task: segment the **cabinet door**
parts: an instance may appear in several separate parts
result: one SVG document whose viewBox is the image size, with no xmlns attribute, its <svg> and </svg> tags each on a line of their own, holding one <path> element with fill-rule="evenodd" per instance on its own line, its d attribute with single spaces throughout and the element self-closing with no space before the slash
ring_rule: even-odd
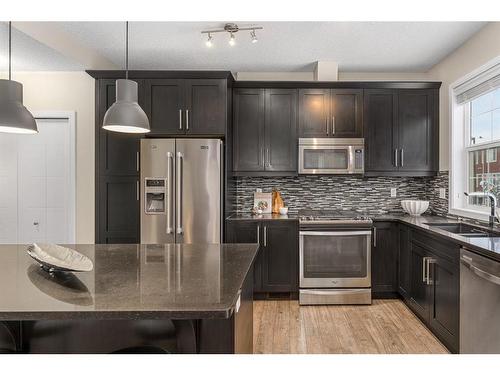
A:
<svg viewBox="0 0 500 375">
<path fill-rule="evenodd" d="M 365 142 L 365 174 L 375 174 L 378 172 L 397 171 L 395 160 L 395 152 L 397 148 L 397 128 L 396 124 L 397 108 L 397 95 L 394 90 L 376 89 L 366 89 L 364 93 L 363 117 Z"/>
<path fill-rule="evenodd" d="M 445 344 L 451 351 L 458 352 L 459 346 L 459 285 L 460 281 L 459 274 L 459 265 L 453 263 L 448 260 L 433 254 L 432 259 L 433 263 L 431 268 L 430 283 L 431 296 L 430 301 L 432 302 L 430 308 L 430 326 L 436 334 Z"/>
<path fill-rule="evenodd" d="M 412 90 L 398 90 L 398 116 L 399 158 L 399 170 L 404 171 L 421 171 L 421 172 L 437 170 L 436 163 L 438 150 L 436 141 L 439 137 L 435 112 L 435 107 L 434 90 Z"/>
<path fill-rule="evenodd" d="M 263 246 L 263 290 L 266 292 L 296 292 L 298 289 L 298 223 L 295 221 L 270 221 L 262 223 L 264 227 L 262 240 Z"/>
<path fill-rule="evenodd" d="M 339 138 L 359 138 L 363 136 L 362 116 L 363 98 L 363 89 L 331 89 L 331 107 L 330 132 L 331 136 Z"/>
<path fill-rule="evenodd" d="M 301 89 L 298 91 L 299 99 L 299 137 L 313 137 L 326 137 L 330 136 L 329 124 L 330 110 L 330 89 Z"/>
<path fill-rule="evenodd" d="M 372 271 L 372 290 L 374 297 L 378 297 L 396 296 L 397 290 L 397 233 L 396 231 L 397 225 L 390 222 L 375 222 L 372 245 L 371 267 Z"/>
<path fill-rule="evenodd" d="M 264 171 L 264 136 L 265 104 L 264 89 L 238 89 L 234 91 L 233 112 L 233 157 L 234 171 L 238 172 L 241 171 Z"/>
<path fill-rule="evenodd" d="M 129 134 L 113 132 L 102 129 L 102 125 L 105 113 L 110 106 L 115 102 L 116 96 L 115 80 L 102 79 L 98 81 L 98 122 L 96 125 L 96 133 L 98 149 L 97 157 L 98 161 L 98 175 L 125 175 L 136 176 L 139 172 L 138 160 L 139 144 L 140 135 Z M 140 84 L 139 89 L 139 101 L 141 102 L 143 96 L 141 94 L 142 82 L 137 82 Z"/>
<path fill-rule="evenodd" d="M 185 113 L 184 108 L 184 82 L 180 79 L 150 79 L 145 81 L 145 110 L 148 115 L 150 122 L 151 131 L 148 135 L 177 135 L 184 134 L 185 130 L 184 117 Z"/>
<path fill-rule="evenodd" d="M 228 220 L 226 223 L 227 234 L 226 232 L 226 242 L 231 243 L 261 243 L 260 239 L 262 238 L 262 227 L 261 222 L 257 221 Z M 254 263 L 254 292 L 258 293 L 263 291 L 262 286 L 262 274 L 263 252 L 262 246 Z"/>
<path fill-rule="evenodd" d="M 138 177 L 124 176 L 101 176 L 98 191 L 98 205 L 99 209 L 98 214 L 98 243 L 139 243 L 139 181 Z"/>
<path fill-rule="evenodd" d="M 201 135 L 224 135 L 226 127 L 227 106 L 226 85 L 226 80 L 222 79 L 192 79 L 185 81 L 186 99 L 185 126 L 186 134 Z"/>
<path fill-rule="evenodd" d="M 398 291 L 404 298 L 408 298 L 410 294 L 410 259 L 411 255 L 410 250 L 410 231 L 408 227 L 400 223 L 398 231 L 399 241 L 398 252 L 399 250 L 398 265 Z"/>
<path fill-rule="evenodd" d="M 423 280 L 424 274 L 424 258 L 428 256 L 427 251 L 416 243 L 411 242 L 411 248 L 410 252 L 411 257 L 410 272 L 410 297 L 409 304 L 413 311 L 422 319 L 427 322 L 429 318 L 429 302 L 430 298 L 428 284 Z"/>
<path fill-rule="evenodd" d="M 297 100 L 297 90 L 291 89 L 267 89 L 265 92 L 265 171 L 297 171 L 297 120 L 296 116 Z"/>
</svg>

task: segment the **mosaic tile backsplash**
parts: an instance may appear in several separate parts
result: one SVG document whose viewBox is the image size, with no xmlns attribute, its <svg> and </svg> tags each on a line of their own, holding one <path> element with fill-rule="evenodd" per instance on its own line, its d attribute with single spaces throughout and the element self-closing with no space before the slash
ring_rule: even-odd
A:
<svg viewBox="0 0 500 375">
<path fill-rule="evenodd" d="M 238 212 L 249 212 L 253 205 L 253 194 L 257 188 L 261 188 L 264 192 L 271 192 L 273 187 L 278 189 L 291 212 L 295 212 L 300 209 L 331 209 L 354 210 L 361 212 L 380 213 L 390 213 L 402 212 L 400 201 L 404 199 L 412 199 L 429 200 L 431 211 L 437 214 L 447 214 L 448 200 L 439 198 L 438 188 L 444 187 L 448 197 L 448 172 L 441 172 L 437 177 L 374 177 L 327 175 L 319 176 L 309 175 L 290 177 L 237 177 L 236 182 L 235 206 Z M 390 188 L 397 188 L 397 195 L 394 199 L 390 197 Z"/>
</svg>

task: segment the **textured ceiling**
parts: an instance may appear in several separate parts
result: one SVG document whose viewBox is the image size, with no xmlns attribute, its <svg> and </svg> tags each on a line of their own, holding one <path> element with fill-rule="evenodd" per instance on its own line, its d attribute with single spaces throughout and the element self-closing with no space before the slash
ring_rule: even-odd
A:
<svg viewBox="0 0 500 375">
<path fill-rule="evenodd" d="M 227 34 L 214 34 L 214 46 L 210 48 L 205 47 L 205 38 L 199 31 L 221 27 L 222 22 L 132 22 L 130 26 L 130 69 L 213 69 L 241 71 L 311 71 L 316 60 L 331 60 L 339 62 L 339 71 L 377 72 L 425 72 L 477 32 L 486 23 L 478 22 L 271 22 L 239 23 L 240 27 L 255 24 L 264 26 L 264 30 L 256 31 L 260 41 L 252 45 L 248 31 L 236 33 L 236 46 L 229 47 Z M 124 66 L 124 24 L 115 22 L 61 22 L 53 24 L 85 45 L 93 48 L 118 66 Z M 26 37 L 15 35 L 15 48 L 19 51 L 14 60 L 18 69 L 40 70 L 44 69 L 63 70 L 74 70 L 82 68 L 54 51 Z M 1 41 L 6 39 L 3 25 L 0 33 Z M 2 48 L 0 56 L 4 57 L 6 49 Z"/>
</svg>

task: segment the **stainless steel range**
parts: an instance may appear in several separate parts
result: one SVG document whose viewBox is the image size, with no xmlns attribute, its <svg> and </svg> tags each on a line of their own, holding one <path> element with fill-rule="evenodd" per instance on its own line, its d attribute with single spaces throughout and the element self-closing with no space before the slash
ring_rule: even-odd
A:
<svg viewBox="0 0 500 375">
<path fill-rule="evenodd" d="M 372 220 L 354 211 L 310 210 L 299 211 L 299 260 L 300 264 L 299 275 L 299 284 L 300 288 L 299 301 L 300 305 L 323 304 L 371 304 L 371 254 Z"/>
</svg>

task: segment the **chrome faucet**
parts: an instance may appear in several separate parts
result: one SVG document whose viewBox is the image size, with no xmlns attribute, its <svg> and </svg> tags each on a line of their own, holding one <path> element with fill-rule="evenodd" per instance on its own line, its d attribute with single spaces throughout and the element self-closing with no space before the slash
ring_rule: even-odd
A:
<svg viewBox="0 0 500 375">
<path fill-rule="evenodd" d="M 496 219 L 497 219 L 495 210 L 497 205 L 497 200 L 496 196 L 492 193 L 488 191 L 483 191 L 485 192 L 472 192 L 470 193 L 464 192 L 465 196 L 470 197 L 488 197 L 490 200 L 490 204 L 491 210 L 489 218 L 489 226 L 493 228 Z"/>
</svg>

